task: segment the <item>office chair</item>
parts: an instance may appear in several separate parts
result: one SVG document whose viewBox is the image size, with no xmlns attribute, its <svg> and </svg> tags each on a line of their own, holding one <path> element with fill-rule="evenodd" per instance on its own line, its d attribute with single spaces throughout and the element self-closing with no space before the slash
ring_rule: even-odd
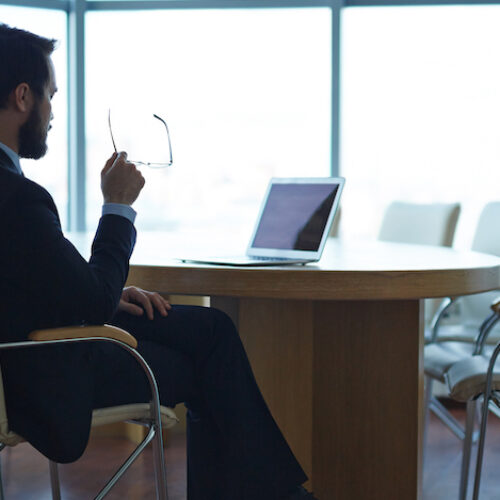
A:
<svg viewBox="0 0 500 500">
<path fill-rule="evenodd" d="M 441 204 L 443 203 L 422 204 L 394 201 L 386 208 L 378 236 L 378 240 L 401 243 L 430 245 L 450 247 L 452 245 L 461 208 L 459 203 Z M 430 322 L 440 302 L 434 298 L 424 300 L 426 324 Z"/>
<path fill-rule="evenodd" d="M 119 328 L 107 325 L 99 326 L 69 327 L 37 331 L 30 333 L 28 341 L 6 343 L 0 344 L 0 350 L 24 348 L 36 349 L 37 346 L 66 343 L 95 341 L 112 343 L 126 350 L 136 360 L 147 376 L 151 391 L 151 399 L 150 403 L 129 404 L 93 410 L 91 426 L 95 426 L 125 421 L 134 423 L 149 428 L 146 436 L 103 488 L 95 498 L 102 499 L 111 489 L 149 443 L 152 442 L 153 448 L 157 498 L 161 500 L 168 500 L 162 436 L 162 428 L 172 427 L 178 420 L 172 409 L 160 405 L 158 389 L 154 374 L 142 356 L 136 351 L 137 343 L 135 338 L 127 332 Z M 14 446 L 23 441 L 22 437 L 9 430 L 7 414 L 2 379 L 0 370 L 0 452 L 7 446 Z M 61 496 L 58 472 L 58 464 L 49 460 L 49 467 L 53 500 L 60 500 Z M 0 499 L 4 498 L 3 490 L 0 476 Z"/>
<path fill-rule="evenodd" d="M 465 498 L 470 457 L 470 447 L 478 438 L 479 434 L 473 432 L 476 400 L 471 400 L 467 405 L 467 416 L 465 426 L 458 421 L 433 394 L 433 386 L 435 381 L 446 383 L 446 374 L 455 364 L 466 360 L 479 353 L 489 357 L 498 339 L 498 330 L 494 330 L 496 322 L 494 315 L 489 317 L 479 326 L 481 318 L 485 317 L 493 294 L 499 294 L 496 291 L 457 298 L 447 298 L 443 300 L 435 315 L 428 331 L 424 353 L 425 394 L 424 403 L 426 413 L 425 418 L 424 437 L 428 426 L 429 412 L 431 411 L 449 428 L 456 437 L 463 441 L 462 470 L 460 484 L 460 498 Z M 494 229 L 500 219 L 500 202 L 489 202 L 482 210 L 474 236 L 472 250 L 500 256 L 500 232 Z M 462 319 L 460 323 L 447 325 L 442 323 L 449 310 L 458 304 L 462 309 Z M 500 411 L 491 404 L 491 409 L 500 417 Z"/>
<path fill-rule="evenodd" d="M 441 327 L 439 334 L 440 339 L 465 341 L 463 339 L 467 339 L 474 344 L 478 328 L 483 319 L 488 313 L 489 304 L 498 296 L 498 290 L 484 293 L 477 294 L 460 298 L 459 304 L 461 320 L 459 325 L 446 325 L 446 329 Z M 474 234 L 471 250 L 484 253 L 500 256 L 500 232 L 495 230 L 500 218 L 500 202 L 496 201 L 487 203 L 481 212 Z M 494 335 L 500 339 L 500 334 Z"/>
<path fill-rule="evenodd" d="M 432 411 L 461 441 L 465 436 L 465 429 L 432 394 L 434 381 L 445 383 L 445 375 L 447 371 L 454 363 L 472 355 L 476 348 L 476 338 L 480 329 L 480 321 L 487 315 L 489 303 L 499 292 L 493 291 L 466 297 L 454 298 L 450 297 L 443 300 L 437 310 L 426 333 L 426 345 L 424 350 L 425 395 L 426 421 L 427 428 L 428 412 Z M 500 231 L 494 230 L 500 219 L 500 202 L 489 202 L 482 210 L 475 232 L 471 250 L 500 256 Z M 459 304 L 462 310 L 462 319 L 460 323 L 444 325 L 443 321 L 449 310 Z M 486 350 L 491 352 L 489 345 L 495 345 L 499 333 L 489 328 L 487 337 L 484 341 Z"/>
<path fill-rule="evenodd" d="M 500 407 L 500 366 L 495 366 L 500 350 L 500 341 L 488 355 L 483 351 L 484 344 L 489 332 L 500 318 L 500 298 L 491 305 L 492 314 L 484 321 L 476 341 L 473 354 L 457 362 L 450 367 L 445 375 L 450 397 L 457 401 L 466 402 L 466 425 L 463 450 L 459 498 L 465 500 L 467 493 L 468 480 L 476 407 L 478 399 L 483 395 L 483 406 L 479 434 L 479 438 L 473 494 L 473 500 L 477 500 L 479 496 L 480 482 L 486 432 L 487 419 L 490 409 Z"/>
<path fill-rule="evenodd" d="M 448 247 L 452 245 L 460 210 L 460 204 L 456 203 L 448 204 L 437 203 L 433 204 L 417 204 L 398 201 L 394 201 L 387 208 L 384 215 L 378 237 L 379 240 L 383 241 L 444 246 Z"/>
</svg>

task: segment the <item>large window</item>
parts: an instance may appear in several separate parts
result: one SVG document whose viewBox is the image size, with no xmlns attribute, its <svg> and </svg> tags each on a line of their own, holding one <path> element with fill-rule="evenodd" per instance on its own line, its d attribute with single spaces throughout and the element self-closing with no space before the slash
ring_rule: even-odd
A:
<svg viewBox="0 0 500 500">
<path fill-rule="evenodd" d="M 27 177 L 44 186 L 54 197 L 64 227 L 67 216 L 67 202 L 68 198 L 67 179 L 68 154 L 67 89 L 67 29 L 65 12 L 34 8 L 4 6 L 0 6 L 0 21 L 9 25 L 34 32 L 40 35 L 59 40 L 59 46 L 53 55 L 58 91 L 52 102 L 54 117 L 48 139 L 49 148 L 45 157 L 39 161 L 27 160 L 21 160 L 23 171 Z"/>
<path fill-rule="evenodd" d="M 85 44 L 85 61 L 77 61 L 79 67 L 85 67 L 85 82 L 80 82 L 86 93 L 86 128 L 75 147 L 85 147 L 87 163 L 75 167 L 86 171 L 86 201 L 77 207 L 84 211 L 89 229 L 94 227 L 100 212 L 99 172 L 112 147 L 106 120 L 111 107 L 118 148 L 131 149 L 138 160 L 148 161 L 151 148 L 140 115 L 156 113 L 167 119 L 171 132 L 174 164 L 170 169 L 154 170 L 142 167 L 148 182 L 136 205 L 139 229 L 182 229 L 200 226 L 223 220 L 228 230 L 248 233 L 267 181 L 270 176 L 319 176 L 335 174 L 337 147 L 332 148 L 332 130 L 337 133 L 336 97 L 332 90 L 340 83 L 340 172 L 347 180 L 342 202 L 341 236 L 376 238 L 385 208 L 394 199 L 418 202 L 461 202 L 463 207 L 456 238 L 457 247 L 469 247 L 479 212 L 488 200 L 499 199 L 500 169 L 500 31 L 500 5 L 476 5 L 416 6 L 386 7 L 341 7 L 338 1 L 330 7 L 305 7 L 247 8 L 201 9 L 202 2 L 185 2 L 182 9 L 172 9 L 168 3 L 159 2 L 165 9 L 136 11 L 138 2 L 85 2 L 85 32 L 78 32 Z M 50 189 L 65 219 L 67 202 L 67 14 L 62 11 L 0 5 L 0 20 L 62 41 L 54 55 L 60 92 L 54 100 L 55 120 L 49 138 L 49 154 L 37 164 L 24 163 L 26 174 Z M 72 3 L 46 0 L 51 7 L 71 8 Z M 338 74 L 336 64 L 339 45 L 341 66 Z M 341 30 L 334 28 L 340 12 Z M 45 0 L 34 0 L 33 5 L 42 5 Z M 83 195 L 82 183 L 75 188 Z"/>
<path fill-rule="evenodd" d="M 341 171 L 347 178 L 342 205 L 342 235 L 354 237 L 373 237 L 377 234 L 384 209 L 391 200 L 397 199 L 418 202 L 461 202 L 463 207 L 456 238 L 456 246 L 469 247 L 479 212 L 487 201 L 500 199 L 500 30 L 500 5 L 479 6 L 351 8 L 342 11 L 341 124 Z"/>
<path fill-rule="evenodd" d="M 86 18 L 87 189 L 88 194 L 87 223 L 92 228 L 100 212 L 99 171 L 112 150 L 107 121 L 110 106 L 115 129 L 124 135 L 115 135 L 118 149 L 129 143 L 141 158 L 131 158 L 147 161 L 149 138 L 143 134 L 143 112 L 156 113 L 167 120 L 171 133 L 174 164 L 169 169 L 157 170 L 142 167 L 147 183 L 136 205 L 139 215 L 136 223 L 140 229 L 186 229 L 222 222 L 228 231 L 242 231 L 248 235 L 269 178 L 273 176 L 325 176 L 330 174 L 331 105 L 331 10 L 326 8 L 300 9 L 180 10 L 117 12 L 88 12 Z"/>
</svg>

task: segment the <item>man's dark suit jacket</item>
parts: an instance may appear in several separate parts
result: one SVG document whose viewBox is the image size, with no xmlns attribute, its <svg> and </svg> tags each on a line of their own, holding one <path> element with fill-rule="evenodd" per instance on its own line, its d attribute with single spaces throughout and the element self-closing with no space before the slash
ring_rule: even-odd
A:
<svg viewBox="0 0 500 500">
<path fill-rule="evenodd" d="M 0 168 L 0 342 L 25 340 L 32 330 L 88 323 L 101 324 L 110 320 L 118 304 L 128 273 L 128 263 L 135 241 L 135 230 L 133 224 L 125 218 L 117 215 L 106 215 L 101 218 L 93 244 L 91 257 L 88 263 L 63 235 L 57 211 L 52 198 L 45 189 L 22 176 L 4 168 Z M 96 346 L 92 343 L 41 347 L 3 351 L 1 357 L 9 426 L 50 459 L 62 463 L 76 460 L 84 452 L 90 428 L 93 384 L 92 353 Z M 0 148 L 0 165 L 11 165 L 11 161 Z"/>
</svg>

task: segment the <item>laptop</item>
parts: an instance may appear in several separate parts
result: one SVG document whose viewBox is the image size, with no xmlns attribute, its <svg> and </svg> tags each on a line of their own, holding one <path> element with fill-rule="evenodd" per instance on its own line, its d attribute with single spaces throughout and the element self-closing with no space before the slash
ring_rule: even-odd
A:
<svg viewBox="0 0 500 500">
<path fill-rule="evenodd" d="M 238 266 L 255 266 L 301 264 L 319 261 L 338 207 L 345 179 L 337 176 L 337 178 L 272 178 L 267 188 L 253 232 L 245 254 L 240 256 L 226 256 L 195 258 L 180 258 L 184 262 L 191 262 L 208 264 Z"/>
</svg>

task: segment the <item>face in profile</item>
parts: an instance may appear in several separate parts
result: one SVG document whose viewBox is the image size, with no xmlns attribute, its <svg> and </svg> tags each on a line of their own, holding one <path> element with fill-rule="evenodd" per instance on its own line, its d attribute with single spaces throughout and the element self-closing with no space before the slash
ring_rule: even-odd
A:
<svg viewBox="0 0 500 500">
<path fill-rule="evenodd" d="M 21 127 L 19 131 L 19 156 L 23 158 L 39 159 L 44 156 L 47 150 L 47 127 L 44 131 L 40 109 L 40 104 L 37 100 L 31 111 L 28 119 Z"/>
<path fill-rule="evenodd" d="M 54 69 L 52 61 L 48 58 L 49 78 L 41 97 L 34 95 L 34 103 L 27 120 L 19 129 L 18 146 L 19 144 L 19 156 L 23 158 L 39 159 L 44 156 L 47 151 L 47 135 L 50 128 L 50 122 L 53 116 L 51 102 L 53 96 L 57 90 L 55 80 Z"/>
</svg>

